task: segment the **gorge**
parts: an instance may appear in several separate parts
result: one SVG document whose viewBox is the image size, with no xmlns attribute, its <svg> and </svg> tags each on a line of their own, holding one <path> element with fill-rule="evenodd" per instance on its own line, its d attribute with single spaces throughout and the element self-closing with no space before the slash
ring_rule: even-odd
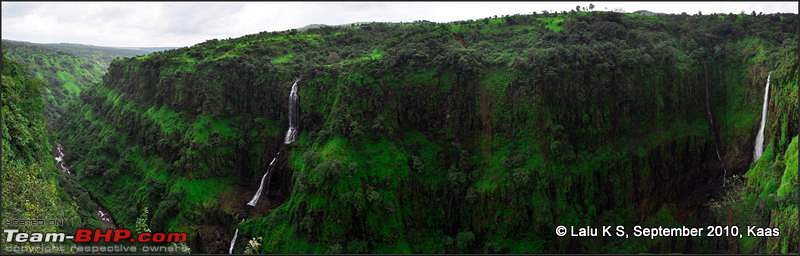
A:
<svg viewBox="0 0 800 256">
<path fill-rule="evenodd" d="M 98 199 L 96 204 L 74 192 L 78 223 L 99 226 L 107 213 L 118 226 L 132 228 L 143 225 L 155 231 L 188 232 L 192 252 L 207 253 L 624 253 L 786 253 L 799 251 L 797 153 L 799 126 L 796 14 L 650 15 L 639 13 L 573 11 L 505 16 L 454 22 L 363 23 L 261 33 L 223 40 L 214 39 L 188 47 L 127 56 L 115 55 L 111 60 L 3 42 L 3 57 L 30 69 L 23 83 L 42 83 L 40 110 L 3 109 L 4 162 L 46 162 L 38 158 L 10 161 L 35 150 L 5 145 L 24 145 L 33 139 L 16 139 L 31 133 L 14 125 L 25 110 L 42 112 L 40 139 L 57 142 L 55 159 L 44 150 L 52 172 L 72 172 L 57 181 L 61 188 Z M 780 228 L 781 237 L 640 239 L 560 237 L 553 230 L 560 225 L 580 227 L 606 225 L 645 226 L 766 225 Z M 27 102 L 6 95 L 7 68 L 4 63 L 4 101 Z M 106 209 L 96 217 L 82 212 L 101 206 Z"/>
</svg>

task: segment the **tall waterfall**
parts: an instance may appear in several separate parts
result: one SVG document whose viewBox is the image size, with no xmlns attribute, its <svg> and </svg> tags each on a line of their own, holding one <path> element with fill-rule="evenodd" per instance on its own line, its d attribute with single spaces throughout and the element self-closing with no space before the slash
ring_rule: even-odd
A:
<svg viewBox="0 0 800 256">
<path fill-rule="evenodd" d="M 285 139 L 285 144 L 290 144 L 294 142 L 296 138 L 297 130 L 297 120 L 299 116 L 298 105 L 298 85 L 299 79 L 296 79 L 293 84 L 289 96 L 289 104 L 288 108 L 289 116 L 289 127 L 286 134 Z"/>
<path fill-rule="evenodd" d="M 289 96 L 288 112 L 289 120 L 289 127 L 286 134 L 284 142 L 287 145 L 292 143 L 296 140 L 296 136 L 298 131 L 298 124 L 297 126 L 299 116 L 298 99 L 299 99 L 298 92 L 298 84 L 300 80 L 298 77 L 294 82 L 291 88 Z M 271 161 L 265 173 L 260 180 L 260 185 L 253 198 L 246 204 L 252 207 L 256 206 L 259 199 L 264 190 L 265 186 L 268 188 L 271 175 L 270 175 L 280 157 L 283 148 L 276 153 L 275 157 Z M 238 234 L 238 228 L 237 228 L 231 241 L 229 249 L 229 254 L 232 254 Z"/>
<path fill-rule="evenodd" d="M 764 131 L 767 116 L 768 104 L 768 98 L 769 94 L 771 71 L 768 75 L 764 97 L 760 126 L 756 138 L 754 148 L 754 157 L 753 162 L 757 161 L 763 153 Z"/>
</svg>

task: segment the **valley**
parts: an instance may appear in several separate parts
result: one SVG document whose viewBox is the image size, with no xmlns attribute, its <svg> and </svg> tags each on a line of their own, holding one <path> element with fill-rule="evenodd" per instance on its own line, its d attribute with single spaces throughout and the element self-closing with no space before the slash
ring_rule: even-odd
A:
<svg viewBox="0 0 800 256">
<path fill-rule="evenodd" d="M 11 211 L 24 203 L 5 199 L 24 190 L 6 183 L 21 180 L 41 181 L 59 197 L 44 204 L 68 213 L 76 227 L 116 227 L 171 232 L 187 232 L 192 253 L 786 253 L 799 251 L 797 159 L 799 111 L 796 14 L 653 15 L 596 11 L 574 11 L 504 16 L 452 22 L 362 23 L 253 34 L 225 40 L 214 39 L 188 47 L 131 49 L 60 44 L 44 45 L 3 40 L 3 165 L 3 210 L 3 216 L 26 211 Z M 773 227 L 781 236 L 707 237 L 634 238 L 557 236 L 553 230 L 560 225 L 580 227 L 611 225 L 663 227 L 726 225 Z M 19 126 L 31 113 L 42 113 L 31 125 Z M 41 88 L 18 97 L 31 83 Z M 23 178 L 33 173 L 27 166 L 36 166 L 37 179 Z M 31 109 L 13 107 L 33 101 Z"/>
</svg>

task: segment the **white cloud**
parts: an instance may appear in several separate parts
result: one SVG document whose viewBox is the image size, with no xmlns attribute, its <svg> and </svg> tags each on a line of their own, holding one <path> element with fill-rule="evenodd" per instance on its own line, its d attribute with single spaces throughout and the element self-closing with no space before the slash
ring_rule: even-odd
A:
<svg viewBox="0 0 800 256">
<path fill-rule="evenodd" d="M 425 2 L 345 2 L 341 3 L 323 2 L 252 2 L 242 3 L 188 2 L 140 2 L 136 3 L 106 2 L 101 3 L 67 2 L 2 2 L 2 38 L 46 43 L 65 42 L 112 46 L 187 46 L 215 38 L 237 37 L 264 31 L 275 31 L 301 27 L 310 24 L 341 24 L 368 21 L 379 21 L 394 22 L 424 20 L 439 22 L 484 18 L 489 16 L 547 11 L 573 10 L 576 5 L 586 6 L 591 3 L 599 10 L 621 9 L 627 11 L 645 10 L 668 13 L 736 13 L 753 11 L 767 13 L 783 12 L 799 13 L 796 2 L 636 2 Z"/>
</svg>

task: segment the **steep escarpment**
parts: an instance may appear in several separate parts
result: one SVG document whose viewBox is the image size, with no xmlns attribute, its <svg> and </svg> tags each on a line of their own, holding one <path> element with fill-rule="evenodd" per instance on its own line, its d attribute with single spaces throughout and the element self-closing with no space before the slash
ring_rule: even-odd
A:
<svg viewBox="0 0 800 256">
<path fill-rule="evenodd" d="M 15 62 L 8 60 L 4 55 L 2 61 L 2 131 L 2 203 L 3 229 L 18 229 L 24 232 L 61 232 L 72 231 L 80 225 L 76 204 L 58 185 L 58 172 L 51 155 L 51 147 L 45 127 L 46 123 L 44 116 L 44 82 L 32 76 L 26 68 Z M 43 225 L 20 224 L 27 220 L 44 220 L 53 221 Z"/>
<path fill-rule="evenodd" d="M 30 90 L 41 90 L 40 94 L 33 99 L 41 101 L 43 110 L 31 109 L 23 114 L 38 118 L 40 114 L 44 114 L 42 122 L 47 128 L 39 134 L 49 141 L 47 149 L 56 158 L 55 167 L 61 172 L 58 176 L 58 184 L 56 190 L 57 194 L 66 194 L 77 203 L 79 219 L 70 219 L 69 228 L 84 227 L 107 227 L 109 223 L 103 219 L 111 219 L 100 215 L 99 211 L 107 211 L 93 199 L 93 195 L 82 186 L 72 172 L 71 158 L 75 157 L 69 148 L 63 148 L 58 136 L 73 133 L 64 125 L 70 121 L 64 115 L 75 110 L 75 106 L 83 105 L 79 98 L 82 91 L 90 85 L 100 82 L 108 66 L 113 58 L 143 54 L 149 51 L 67 44 L 41 44 L 6 40 L 2 42 L 3 55 L 22 69 L 30 71 L 31 81 L 42 81 L 44 86 L 30 86 Z M 12 132 L 11 137 L 25 137 L 26 135 L 17 135 Z M 2 115 L 7 116 L 11 114 L 4 111 Z"/>
<path fill-rule="evenodd" d="M 64 111 L 67 111 L 66 104 L 79 96 L 82 90 L 86 85 L 100 82 L 108 66 L 114 57 L 129 56 L 135 56 L 134 52 L 126 52 L 118 53 L 95 50 L 86 50 L 87 47 L 67 47 L 53 48 L 52 45 L 3 40 L 2 45 L 4 54 L 11 60 L 19 63 L 29 69 L 34 77 L 44 81 L 48 85 L 43 88 L 46 109 L 45 116 L 49 122 L 51 131 L 56 128 L 52 125 L 57 125 Z M 137 52 L 142 54 L 145 52 Z"/>
<path fill-rule="evenodd" d="M 65 146 L 91 158 L 71 159 L 87 188 L 94 192 L 122 225 L 132 225 L 144 208 L 155 209 L 148 218 L 153 229 L 191 232 L 195 251 L 225 252 L 245 203 L 258 187 L 258 179 L 282 144 L 287 121 L 287 95 L 294 79 L 300 77 L 300 130 L 296 142 L 288 147 L 289 162 L 273 174 L 263 208 L 240 225 L 239 237 L 261 240 L 261 252 L 702 252 L 731 250 L 732 246 L 709 239 L 583 239 L 554 237 L 553 228 L 558 225 L 703 225 L 720 223 L 705 204 L 722 190 L 724 180 L 749 170 L 766 77 L 771 70 L 775 86 L 772 117 L 782 121 L 768 122 L 766 141 L 797 136 L 796 120 L 797 61 L 784 51 L 796 45 L 797 15 L 650 16 L 599 12 L 576 12 L 559 14 L 523 15 L 450 23 L 367 24 L 259 34 L 226 40 L 212 40 L 191 47 L 113 61 L 103 81 L 83 91 L 66 127 L 76 133 L 62 135 Z M 755 250 L 772 251 L 771 247 L 757 246 Z M 789 235 L 786 244 L 799 239 Z"/>
<path fill-rule="evenodd" d="M 781 235 L 774 237 L 749 237 L 739 240 L 729 240 L 728 243 L 733 245 L 731 251 L 750 253 L 763 251 L 789 253 L 800 251 L 798 240 L 800 229 L 797 222 L 798 216 L 797 202 L 800 201 L 800 194 L 798 174 L 798 146 L 797 141 L 798 121 L 798 63 L 788 58 L 776 66 L 771 77 L 777 74 L 784 79 L 770 81 L 771 88 L 767 95 L 763 114 L 766 118 L 762 144 L 764 150 L 762 155 L 750 165 L 748 171 L 741 177 L 736 176 L 732 180 L 733 184 L 727 189 L 724 197 L 714 202 L 712 206 L 721 222 L 726 223 L 742 222 L 757 225 L 775 227 L 779 229 Z M 797 44 L 777 50 L 775 54 L 779 56 L 790 56 L 797 53 Z"/>
</svg>

